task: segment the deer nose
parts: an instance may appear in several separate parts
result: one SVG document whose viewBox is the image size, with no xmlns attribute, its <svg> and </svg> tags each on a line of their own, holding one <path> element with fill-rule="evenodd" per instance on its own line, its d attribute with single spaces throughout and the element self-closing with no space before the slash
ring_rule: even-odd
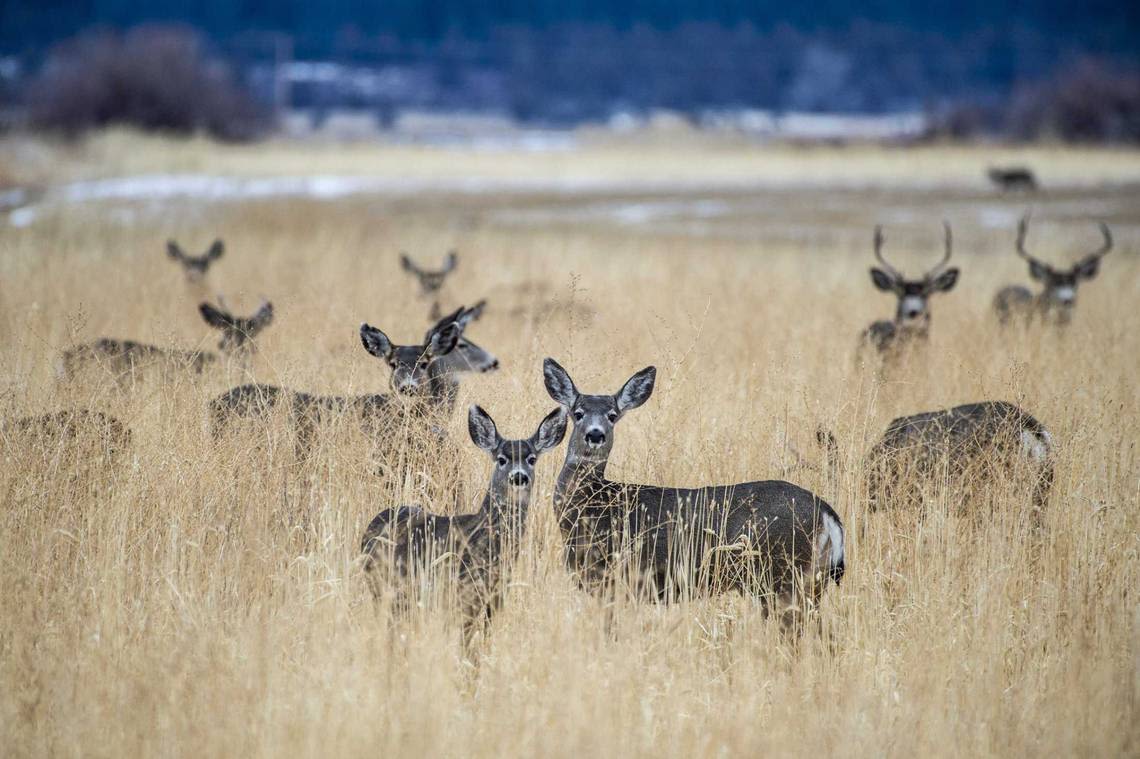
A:
<svg viewBox="0 0 1140 759">
<path fill-rule="evenodd" d="M 596 427 L 587 431 L 585 435 L 585 439 L 588 444 L 597 446 L 604 444 L 606 437 L 604 432 Z"/>
<path fill-rule="evenodd" d="M 528 474 L 522 471 L 512 471 L 508 479 L 510 485 L 518 487 L 522 487 L 527 486 L 530 482 L 530 478 Z"/>
</svg>

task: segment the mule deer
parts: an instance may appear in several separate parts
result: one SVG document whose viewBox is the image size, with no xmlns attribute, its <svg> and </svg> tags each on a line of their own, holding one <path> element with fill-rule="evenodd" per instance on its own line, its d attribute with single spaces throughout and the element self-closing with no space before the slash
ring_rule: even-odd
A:
<svg viewBox="0 0 1140 759">
<path fill-rule="evenodd" d="M 931 318 L 928 300 L 933 294 L 953 290 L 959 275 L 959 268 L 944 268 L 952 256 L 952 235 L 949 223 L 944 222 L 944 255 L 941 261 L 919 279 L 908 279 L 886 261 L 882 254 L 883 236 L 881 227 L 876 225 L 874 237 L 874 255 L 883 268 L 870 268 L 871 279 L 877 289 L 894 294 L 897 298 L 896 314 L 893 321 L 880 320 L 874 322 L 861 334 L 859 355 L 861 360 L 864 348 L 872 347 L 881 355 L 891 357 L 896 356 L 907 347 L 928 339 Z"/>
<path fill-rule="evenodd" d="M 535 464 L 540 454 L 561 444 L 567 425 L 566 411 L 559 407 L 546 416 L 529 439 L 503 440 L 490 416 L 479 405 L 469 409 L 468 428 L 473 443 L 495 461 L 487 490 L 478 512 L 453 516 L 434 514 L 414 505 L 381 511 L 368 525 L 361 542 L 366 578 L 375 598 L 380 599 L 387 588 L 395 592 L 397 609 L 405 614 L 416 595 L 441 581 L 459 606 L 464 622 L 465 638 L 469 643 L 478 627 L 488 622 L 501 604 L 504 585 L 523 538 L 535 475 Z"/>
<path fill-rule="evenodd" d="M 462 308 L 441 320 L 428 331 L 422 344 L 396 345 L 381 331 L 365 323 L 360 326 L 360 337 L 366 352 L 386 362 L 391 369 L 390 386 L 393 394 L 369 394 L 353 396 L 322 396 L 264 384 L 248 384 L 234 388 L 210 401 L 210 417 L 215 438 L 219 437 L 231 421 L 237 418 L 253 418 L 267 422 L 273 410 L 281 403 L 288 409 L 297 453 L 302 455 L 310 448 L 316 427 L 322 419 L 348 412 L 356 413 L 365 431 L 376 440 L 382 432 L 377 427 L 387 418 L 396 414 L 393 395 L 421 401 L 410 406 L 411 413 L 421 417 L 434 413 L 449 415 L 456 401 L 460 373 L 495 371 L 499 365 L 498 359 L 472 342 L 462 337 L 462 333 L 473 317 L 471 309 Z"/>
<path fill-rule="evenodd" d="M 1007 167 L 992 167 L 987 170 L 987 175 L 991 182 L 999 189 L 1006 192 L 1019 191 L 1032 192 L 1038 189 L 1039 185 L 1032 170 L 1024 166 L 1009 166 Z"/>
<path fill-rule="evenodd" d="M 440 307 L 438 295 L 448 275 L 457 268 L 458 256 L 456 251 L 452 250 L 448 253 L 442 268 L 438 270 L 426 270 L 421 268 L 413 262 L 407 254 L 402 252 L 400 256 L 402 268 L 414 276 L 419 284 L 422 297 L 432 297 L 432 305 L 429 316 L 432 320 L 440 318 Z"/>
<path fill-rule="evenodd" d="M 970 487 L 993 483 L 997 477 L 1009 480 L 1013 475 L 1028 474 L 1032 494 L 1034 521 L 1038 520 L 1046 504 L 1053 480 L 1053 438 L 1047 429 L 1035 418 L 1014 404 L 1001 401 L 987 401 L 897 418 L 890 423 L 881 439 L 870 450 L 864 460 L 872 511 L 889 504 L 916 503 L 923 486 L 947 477 Z"/>
<path fill-rule="evenodd" d="M 193 256 L 185 253 L 175 241 L 171 240 L 167 242 L 167 256 L 181 264 L 188 281 L 195 283 L 200 282 L 206 275 L 211 264 L 222 257 L 224 252 L 224 243 L 219 239 L 214 241 L 208 250 L 203 255 Z"/>
<path fill-rule="evenodd" d="M 1069 324 L 1075 302 L 1079 281 L 1093 279 L 1098 272 L 1101 258 L 1113 248 L 1113 241 L 1111 233 L 1106 223 L 1099 224 L 1104 241 L 1100 248 L 1090 253 L 1069 268 L 1062 270 L 1056 269 L 1031 256 L 1025 249 L 1028 221 L 1027 215 L 1019 221 L 1016 245 L 1017 254 L 1029 263 L 1030 277 L 1042 283 L 1043 289 L 1035 296 L 1028 288 L 1018 285 L 1003 287 L 995 296 L 993 305 L 1001 324 L 1007 324 L 1015 316 L 1028 318 L 1035 313 L 1044 318 L 1051 318 L 1059 325 Z"/>
<path fill-rule="evenodd" d="M 120 382 L 138 372 L 154 368 L 166 371 L 189 371 L 200 376 L 206 368 L 219 362 L 220 355 L 209 351 L 171 349 L 133 341 L 104 338 L 66 350 L 63 354 L 56 371 L 61 379 L 72 378 L 87 365 L 96 364 L 109 370 Z M 204 321 L 222 333 L 218 347 L 222 354 L 229 357 L 247 358 L 254 348 L 253 339 L 273 321 L 273 306 L 264 299 L 257 312 L 250 318 L 234 317 L 220 301 L 221 308 L 217 308 L 206 302 L 199 304 L 199 311 Z"/>
<path fill-rule="evenodd" d="M 551 358 L 544 360 L 544 381 L 549 395 L 569 411 L 574 424 L 564 465 L 555 485 L 554 507 L 566 549 L 567 564 L 584 588 L 595 593 L 609 593 L 620 579 L 629 581 L 635 597 L 666 602 L 681 597 L 711 595 L 736 590 L 760 600 L 766 615 L 777 603 L 785 630 L 799 622 L 800 612 L 817 603 L 829 580 L 840 581 L 845 570 L 843 525 L 832 507 L 811 492 L 787 482 L 772 480 L 691 489 L 622 483 L 606 479 L 605 470 L 614 442 L 614 426 L 624 415 L 648 401 L 654 387 L 656 370 L 651 366 L 633 375 L 616 394 L 586 395 L 579 392 L 567 372 Z"/>
<path fill-rule="evenodd" d="M 19 418 L 5 422 L 0 428 L 3 440 L 8 445 L 26 449 L 45 444 L 69 446 L 87 440 L 97 446 L 100 452 L 110 457 L 127 451 L 130 447 L 132 435 L 131 430 L 121 421 L 104 413 L 82 409 L 69 409 L 61 411 Z"/>
</svg>

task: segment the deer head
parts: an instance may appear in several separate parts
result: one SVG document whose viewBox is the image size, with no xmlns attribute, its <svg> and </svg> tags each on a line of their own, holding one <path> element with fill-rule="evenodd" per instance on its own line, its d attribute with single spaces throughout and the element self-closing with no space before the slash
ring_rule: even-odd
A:
<svg viewBox="0 0 1140 759">
<path fill-rule="evenodd" d="M 458 261 L 457 252 L 453 250 L 448 253 L 443 266 L 440 270 L 433 271 L 423 269 L 414 263 L 406 253 L 401 253 L 401 263 L 404 270 L 410 273 L 418 280 L 421 290 L 421 294 L 426 296 L 434 294 L 440 290 L 448 274 L 456 269 Z"/>
<path fill-rule="evenodd" d="M 218 308 L 207 302 L 202 302 L 199 306 L 199 311 L 207 324 L 222 331 L 222 337 L 219 346 L 220 351 L 227 352 L 254 347 L 253 339 L 272 322 L 274 313 L 273 304 L 263 297 L 259 309 L 251 316 L 246 318 L 236 317 L 228 310 L 221 295 L 218 295 Z"/>
<path fill-rule="evenodd" d="M 1032 278 L 1042 283 L 1043 289 L 1038 296 L 1038 305 L 1045 311 L 1055 311 L 1060 322 L 1067 322 L 1071 315 L 1071 310 L 1075 303 L 1079 281 L 1093 279 L 1098 273 L 1101 258 L 1113 248 L 1113 238 L 1107 225 L 1102 222 L 1099 226 L 1103 237 L 1101 247 L 1085 256 L 1067 269 L 1057 269 L 1031 256 L 1025 249 L 1029 218 L 1027 214 L 1019 222 L 1016 246 L 1017 254 L 1029 263 L 1029 271 Z"/>
<path fill-rule="evenodd" d="M 876 226 L 874 240 L 874 255 L 883 268 L 871 268 L 870 273 L 874 286 L 879 290 L 895 294 L 898 300 L 895 321 L 900 327 L 925 331 L 930 321 L 929 299 L 934 293 L 950 291 L 955 285 L 960 272 L 958 268 L 945 268 L 952 255 L 952 235 L 949 223 L 944 221 L 944 257 L 919 279 L 908 279 L 898 270 L 889 264 L 882 255 L 884 239 L 881 226 Z"/>
<path fill-rule="evenodd" d="M 206 253 L 199 256 L 192 256 L 185 253 L 175 241 L 171 240 L 167 241 L 167 253 L 170 258 L 180 263 L 188 280 L 192 282 L 198 282 L 205 276 L 211 264 L 222 257 L 224 250 L 224 243 L 219 239 L 214 241 Z"/>
</svg>

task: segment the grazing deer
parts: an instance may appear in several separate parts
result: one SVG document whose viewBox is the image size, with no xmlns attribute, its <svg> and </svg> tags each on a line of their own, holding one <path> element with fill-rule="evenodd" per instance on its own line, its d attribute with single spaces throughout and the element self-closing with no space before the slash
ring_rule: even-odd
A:
<svg viewBox="0 0 1140 759">
<path fill-rule="evenodd" d="M 1035 296 L 1028 288 L 1018 285 L 1005 286 L 995 295 L 993 306 L 1001 323 L 1006 325 L 1016 315 L 1027 319 L 1035 313 L 1044 318 L 1052 318 L 1059 326 L 1070 323 L 1079 281 L 1093 279 L 1098 273 L 1100 261 L 1113 247 L 1113 239 L 1107 224 L 1100 224 L 1103 240 L 1102 246 L 1065 270 L 1055 269 L 1031 256 L 1025 249 L 1028 221 L 1027 215 L 1019 221 L 1016 249 L 1018 255 L 1029 263 L 1029 271 L 1032 278 L 1042 283 L 1043 289 Z"/>
<path fill-rule="evenodd" d="M 434 320 L 440 318 L 440 307 L 438 295 L 448 275 L 457 268 L 458 256 L 456 251 L 452 250 L 448 253 L 442 268 L 435 271 L 422 269 L 413 262 L 407 254 L 402 252 L 400 256 L 403 269 L 413 275 L 419 283 L 421 294 L 425 298 L 429 297 L 433 300 L 429 318 Z"/>
<path fill-rule="evenodd" d="M 170 349 L 128 340 L 103 338 L 67 350 L 63 354 L 56 371 L 61 379 L 72 378 L 87 365 L 96 364 L 109 370 L 120 382 L 137 372 L 150 369 L 160 369 L 164 371 L 189 371 L 200 376 L 206 368 L 219 362 L 220 355 L 209 351 Z M 248 358 L 254 347 L 253 339 L 272 322 L 273 308 L 271 302 L 263 301 L 257 312 L 250 318 L 235 318 L 220 301 L 221 308 L 217 308 L 206 302 L 199 304 L 199 311 L 204 321 L 223 334 L 218 346 L 222 354 L 228 357 Z"/>
<path fill-rule="evenodd" d="M 1053 483 L 1053 438 L 1047 429 L 1035 418 L 1014 404 L 1000 401 L 987 401 L 893 419 L 880 440 L 870 449 L 864 461 L 872 510 L 895 504 L 919 503 L 922 487 L 949 477 L 969 488 L 1028 474 L 1032 494 L 1034 521 L 1039 520 Z"/>
<path fill-rule="evenodd" d="M 621 483 L 606 478 L 605 470 L 614 442 L 614 426 L 625 414 L 646 402 L 653 391 L 656 369 L 649 367 L 632 376 L 616 394 L 581 395 L 566 371 L 550 357 L 544 361 L 544 382 L 550 396 L 568 410 L 574 423 L 566 458 L 555 488 L 554 507 L 566 549 L 567 563 L 583 587 L 595 593 L 609 593 L 619 580 L 628 580 L 636 597 L 664 601 L 736 590 L 761 600 L 766 615 L 777 604 L 785 631 L 798 623 L 802 611 L 818 602 L 829 579 L 838 583 L 845 572 L 844 531 L 840 518 L 830 506 L 813 493 L 787 482 L 774 480 L 690 489 Z"/>
<path fill-rule="evenodd" d="M 45 445 L 64 445 L 69 446 L 86 441 L 96 446 L 100 452 L 110 457 L 129 450 L 132 436 L 131 430 L 121 421 L 104 413 L 82 409 L 71 409 L 56 412 L 20 418 L 5 422 L 0 429 L 0 434 L 6 445 L 26 450 Z"/>
<path fill-rule="evenodd" d="M 987 170 L 987 175 L 991 182 L 999 189 L 1006 192 L 1015 191 L 1033 192 L 1040 188 L 1034 174 L 1028 167 L 1020 166 L 1011 166 L 1009 167 L 992 167 Z"/>
<path fill-rule="evenodd" d="M 360 337 L 366 352 L 386 362 L 391 370 L 390 384 L 393 394 L 369 394 L 354 396 L 321 396 L 265 384 L 247 384 L 232 389 L 210 401 L 210 417 L 215 438 L 219 437 L 231 421 L 238 418 L 251 418 L 268 421 L 274 408 L 283 403 L 289 412 L 298 456 L 306 453 L 310 448 L 317 426 L 322 419 L 351 411 L 358 416 L 364 429 L 375 439 L 382 435 L 381 423 L 399 413 L 393 395 L 420 401 L 409 407 L 415 416 L 449 415 L 456 401 L 460 372 L 492 372 L 499 367 L 498 359 L 461 335 L 473 318 L 472 309 L 462 308 L 441 320 L 428 331 L 422 343 L 413 345 L 396 345 L 381 331 L 367 324 L 360 326 Z"/>
<path fill-rule="evenodd" d="M 469 409 L 468 428 L 472 441 L 495 461 L 489 485 L 478 512 L 453 516 L 434 514 L 414 505 L 381 511 L 368 525 L 361 542 L 366 576 L 374 597 L 380 600 L 386 588 L 395 592 L 399 611 L 406 613 L 418 592 L 442 581 L 458 603 L 465 625 L 465 639 L 469 644 L 477 628 L 489 621 L 501 604 L 505 582 L 524 536 L 537 459 L 542 453 L 559 445 L 567 428 L 566 412 L 560 407 L 546 416 L 529 439 L 503 440 L 490 416 L 475 404 Z"/>
<path fill-rule="evenodd" d="M 908 279 L 886 261 L 882 254 L 883 236 L 881 227 L 876 225 L 874 237 L 874 255 L 883 268 L 870 268 L 873 285 L 881 291 L 892 293 L 898 298 L 894 321 L 881 320 L 873 322 L 860 336 L 860 359 L 865 348 L 872 347 L 884 357 L 895 357 L 907 347 L 928 340 L 931 317 L 928 301 L 931 295 L 953 289 L 960 273 L 958 268 L 944 268 L 952 256 L 952 235 L 949 223 L 944 222 L 944 258 L 918 280 Z"/>
<path fill-rule="evenodd" d="M 204 254 L 197 256 L 186 254 L 174 240 L 167 241 L 167 256 L 181 264 L 188 281 L 195 283 L 200 282 L 206 275 L 211 264 L 222 257 L 224 252 L 224 243 L 219 239 L 214 241 L 208 250 Z"/>
</svg>

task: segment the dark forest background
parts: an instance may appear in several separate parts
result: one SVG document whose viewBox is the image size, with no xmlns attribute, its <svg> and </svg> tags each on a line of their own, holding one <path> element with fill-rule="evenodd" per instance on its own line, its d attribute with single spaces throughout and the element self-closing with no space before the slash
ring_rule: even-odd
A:
<svg viewBox="0 0 1140 759">
<path fill-rule="evenodd" d="M 240 126 L 215 128 L 200 119 L 189 124 L 227 137 L 255 133 L 250 113 L 280 106 L 282 60 L 319 62 L 335 68 L 290 69 L 289 107 L 371 109 L 387 124 L 404 108 L 496 111 L 526 122 L 571 124 L 621 113 L 666 109 L 695 116 L 720 109 L 878 113 L 922 111 L 931 115 L 935 129 L 955 137 L 987 132 L 1031 139 L 1046 133 L 1084 140 L 1140 140 L 1140 3 L 993 0 L 935 4 L 887 0 L 853 3 L 830 0 L 799 4 L 736 0 L 388 0 L 199 0 L 0 0 L 0 53 L 18 64 L 21 84 L 0 84 L 0 100 L 20 101 L 43 115 L 53 96 L 79 127 L 131 119 L 115 115 L 142 78 L 152 90 L 162 89 L 162 77 L 241 118 Z M 80 113 L 74 102 L 94 94 L 111 99 Z M 177 129 L 182 122 L 161 116 L 153 126 Z M 147 102 L 136 108 L 151 115 L 156 110 Z M 96 75 L 111 79 L 96 87 Z"/>
</svg>

